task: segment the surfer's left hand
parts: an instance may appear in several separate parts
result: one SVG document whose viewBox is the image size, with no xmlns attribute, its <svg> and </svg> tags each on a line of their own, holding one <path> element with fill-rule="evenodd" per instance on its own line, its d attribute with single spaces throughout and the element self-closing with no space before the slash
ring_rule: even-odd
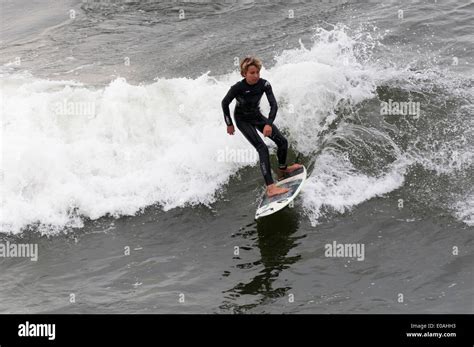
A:
<svg viewBox="0 0 474 347">
<path fill-rule="evenodd" d="M 272 132 L 272 127 L 268 124 L 264 126 L 263 130 L 263 134 L 265 137 L 270 136 L 271 136 Z"/>
</svg>

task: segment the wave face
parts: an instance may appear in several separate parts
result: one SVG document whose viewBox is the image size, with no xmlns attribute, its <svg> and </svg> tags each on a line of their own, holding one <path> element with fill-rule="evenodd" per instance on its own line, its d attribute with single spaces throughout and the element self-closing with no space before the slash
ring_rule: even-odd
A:
<svg viewBox="0 0 474 347">
<path fill-rule="evenodd" d="M 257 164 L 256 155 L 247 160 L 222 160 L 223 152 L 246 150 L 250 147 L 242 136 L 229 137 L 225 131 L 220 102 L 230 86 L 241 77 L 235 72 L 213 77 L 206 73 L 197 78 L 157 78 L 153 83 L 134 85 L 119 77 L 103 88 L 73 81 L 52 81 L 13 71 L 7 63 L 2 69 L 2 202 L 1 232 L 18 233 L 32 226 L 45 233 L 54 233 L 69 227 L 81 227 L 85 219 L 95 219 L 105 216 L 133 215 L 151 205 L 159 205 L 163 210 L 200 204 L 208 206 L 217 201 L 229 180 L 243 168 Z M 385 51 L 386 34 L 370 26 L 353 31 L 341 24 L 328 28 L 315 28 L 310 47 L 300 42 L 300 47 L 286 50 L 275 56 L 276 63 L 270 68 L 263 68 L 261 76 L 271 82 L 280 106 L 276 124 L 286 133 L 293 149 L 302 154 L 310 169 L 310 175 L 302 194 L 304 211 L 314 226 L 331 213 L 342 213 L 370 199 L 396 191 L 405 199 L 427 208 L 442 208 L 461 221 L 473 226 L 472 138 L 472 88 L 470 80 L 431 66 L 401 66 L 379 58 Z M 265 97 L 261 100 L 264 115 L 269 110 Z"/>
</svg>

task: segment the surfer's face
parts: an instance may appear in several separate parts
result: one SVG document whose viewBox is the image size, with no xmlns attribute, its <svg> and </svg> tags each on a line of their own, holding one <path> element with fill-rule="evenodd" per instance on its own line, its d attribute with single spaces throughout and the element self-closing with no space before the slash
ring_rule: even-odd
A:
<svg viewBox="0 0 474 347">
<path fill-rule="evenodd" d="M 259 74 L 260 72 L 255 65 L 250 65 L 245 75 L 246 82 L 249 84 L 253 84 L 257 83 L 260 77 Z"/>
</svg>

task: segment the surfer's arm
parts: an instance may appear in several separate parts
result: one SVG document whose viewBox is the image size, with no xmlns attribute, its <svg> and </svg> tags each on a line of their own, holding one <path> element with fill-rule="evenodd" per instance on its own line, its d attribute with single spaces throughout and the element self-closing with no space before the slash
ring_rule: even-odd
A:
<svg viewBox="0 0 474 347">
<path fill-rule="evenodd" d="M 277 102 L 273 93 L 272 88 L 269 82 L 267 80 L 265 83 L 264 90 L 270 105 L 270 113 L 267 122 L 267 124 L 271 126 L 273 123 L 275 119 L 278 108 Z"/>
<path fill-rule="evenodd" d="M 227 125 L 228 126 L 232 126 L 233 124 L 230 114 L 229 106 L 233 99 L 236 97 L 237 93 L 236 87 L 235 85 L 230 88 L 230 89 L 222 101 L 221 106 L 222 104 L 222 109 L 224 114 L 224 118 Z"/>
</svg>

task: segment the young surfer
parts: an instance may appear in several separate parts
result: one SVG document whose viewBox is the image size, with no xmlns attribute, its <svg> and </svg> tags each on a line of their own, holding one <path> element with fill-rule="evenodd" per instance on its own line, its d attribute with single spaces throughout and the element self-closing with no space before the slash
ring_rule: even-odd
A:
<svg viewBox="0 0 474 347">
<path fill-rule="evenodd" d="M 286 161 L 288 145 L 287 140 L 273 123 L 275 119 L 278 107 L 270 83 L 266 80 L 260 77 L 260 71 L 263 63 L 257 58 L 253 57 L 247 57 L 240 62 L 241 75 L 245 78 L 232 86 L 222 101 L 222 106 L 228 134 L 233 136 L 235 129 L 230 114 L 229 106 L 233 99 L 236 98 L 236 105 L 234 111 L 234 117 L 237 127 L 251 144 L 255 147 L 259 155 L 260 166 L 267 188 L 266 192 L 269 197 L 281 194 L 286 193 L 289 189 L 276 186 L 272 177 L 268 148 L 260 136 L 258 135 L 257 130 L 267 137 L 274 141 L 277 146 L 277 156 L 279 165 L 277 170 L 278 178 L 282 178 L 285 173 L 291 172 L 302 167 L 300 164 L 286 165 Z M 270 113 L 267 119 L 260 113 L 259 103 L 264 92 L 270 104 Z"/>
</svg>

